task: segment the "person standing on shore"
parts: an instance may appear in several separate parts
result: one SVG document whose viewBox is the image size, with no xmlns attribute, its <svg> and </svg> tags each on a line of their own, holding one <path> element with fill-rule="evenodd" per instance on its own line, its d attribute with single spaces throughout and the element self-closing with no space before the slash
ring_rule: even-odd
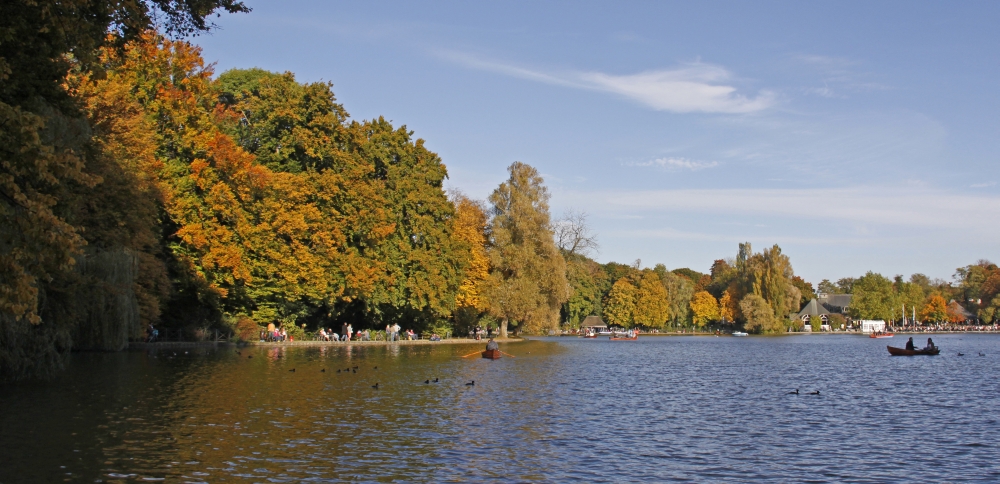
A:
<svg viewBox="0 0 1000 484">
<path fill-rule="evenodd" d="M 392 327 L 393 333 L 393 341 L 397 341 L 398 339 L 399 332 L 401 328 L 398 324 L 399 323 L 394 323 Z"/>
<path fill-rule="evenodd" d="M 345 333 L 347 336 L 347 341 L 351 341 L 353 334 L 352 335 L 353 331 L 352 325 L 348 323 L 346 327 L 346 329 Z"/>
</svg>

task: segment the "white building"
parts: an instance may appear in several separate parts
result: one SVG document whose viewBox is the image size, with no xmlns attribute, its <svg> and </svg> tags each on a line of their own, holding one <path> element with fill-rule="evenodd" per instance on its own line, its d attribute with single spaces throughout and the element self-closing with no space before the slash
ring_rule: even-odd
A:
<svg viewBox="0 0 1000 484">
<path fill-rule="evenodd" d="M 886 327 L 885 321 L 881 320 L 862 320 L 854 322 L 860 324 L 862 333 L 868 334 L 876 331 L 880 332 L 884 332 Z"/>
</svg>

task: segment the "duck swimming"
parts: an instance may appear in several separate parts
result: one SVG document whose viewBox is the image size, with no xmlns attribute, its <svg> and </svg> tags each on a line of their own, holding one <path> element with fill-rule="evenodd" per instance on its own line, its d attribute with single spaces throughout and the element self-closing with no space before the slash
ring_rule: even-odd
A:
<svg viewBox="0 0 1000 484">
<path fill-rule="evenodd" d="M 794 391 L 787 392 L 787 394 L 792 395 L 798 395 L 799 393 L 799 389 L 795 389 Z"/>
<path fill-rule="evenodd" d="M 808 395 L 819 395 L 821 391 L 817 390 L 816 391 L 808 393 Z"/>
</svg>

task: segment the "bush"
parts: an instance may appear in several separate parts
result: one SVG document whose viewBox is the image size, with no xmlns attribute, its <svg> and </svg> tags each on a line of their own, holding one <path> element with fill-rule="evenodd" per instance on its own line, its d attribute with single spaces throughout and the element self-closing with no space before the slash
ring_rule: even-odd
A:
<svg viewBox="0 0 1000 484">
<path fill-rule="evenodd" d="M 243 341 L 255 341 L 259 338 L 262 327 L 247 316 L 242 316 L 237 319 L 235 326 L 235 333 L 238 340 Z"/>
</svg>

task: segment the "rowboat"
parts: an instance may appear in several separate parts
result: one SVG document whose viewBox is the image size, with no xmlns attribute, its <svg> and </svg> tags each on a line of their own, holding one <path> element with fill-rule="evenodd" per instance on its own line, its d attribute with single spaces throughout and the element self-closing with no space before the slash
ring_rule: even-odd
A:
<svg viewBox="0 0 1000 484">
<path fill-rule="evenodd" d="M 597 335 L 595 334 L 590 334 L 582 336 L 584 338 L 597 338 Z"/>
<path fill-rule="evenodd" d="M 739 331 L 734 331 L 732 334 L 732 336 L 740 337 L 744 337 L 748 336 L 748 333 Z"/>
<path fill-rule="evenodd" d="M 904 356 L 927 355 L 938 355 L 940 352 L 940 348 L 935 347 L 932 349 L 908 350 L 903 348 L 898 348 L 890 346 L 886 346 L 891 356 Z"/>
<path fill-rule="evenodd" d="M 632 337 L 620 337 L 612 336 L 608 338 L 612 341 L 633 340 L 637 340 L 638 336 L 639 335 L 636 335 Z"/>
<path fill-rule="evenodd" d="M 873 333 L 868 337 L 873 338 L 891 338 L 895 335 L 892 333 L 886 333 L 875 335 L 877 334 Z"/>
<path fill-rule="evenodd" d="M 486 350 L 482 352 L 482 358 L 494 360 L 502 358 L 502 352 L 499 350 Z"/>
</svg>

